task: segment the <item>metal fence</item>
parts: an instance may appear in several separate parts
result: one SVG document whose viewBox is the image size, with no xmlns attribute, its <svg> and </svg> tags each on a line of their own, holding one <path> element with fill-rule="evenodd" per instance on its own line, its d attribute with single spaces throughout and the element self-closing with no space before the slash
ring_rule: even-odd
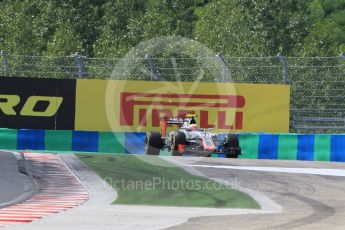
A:
<svg viewBox="0 0 345 230">
<path fill-rule="evenodd" d="M 345 132 L 345 56 L 333 57 L 313 57 L 309 58 L 276 56 L 277 57 L 223 57 L 219 56 L 196 58 L 172 57 L 152 57 L 148 55 L 144 57 L 130 60 L 115 58 L 91 58 L 83 57 L 78 54 L 66 57 L 30 56 L 9 55 L 2 51 L 0 57 L 2 76 L 71 78 L 114 79 L 190 81 L 200 80 L 205 81 L 221 81 L 243 83 L 282 83 L 291 85 L 291 95 L 290 132 L 321 132 L 334 133 Z"/>
</svg>

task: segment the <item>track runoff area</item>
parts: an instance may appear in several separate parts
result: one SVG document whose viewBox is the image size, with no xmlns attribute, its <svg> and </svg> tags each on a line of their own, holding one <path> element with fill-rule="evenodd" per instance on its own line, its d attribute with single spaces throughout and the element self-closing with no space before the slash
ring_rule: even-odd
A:
<svg viewBox="0 0 345 230">
<path fill-rule="evenodd" d="M 71 154 L 51 154 L 25 153 L 28 162 L 38 186 L 37 192 L 30 198 L 18 204 L 11 205 L 0 210 L 0 223 L 4 229 L 96 229 L 166 229 L 279 229 L 343 229 L 345 222 L 343 218 L 345 212 L 343 205 L 345 199 L 342 195 L 345 184 L 345 169 L 343 163 L 256 160 L 192 157 L 168 157 L 121 155 L 117 156 L 111 155 L 77 154 L 77 157 Z"/>
</svg>

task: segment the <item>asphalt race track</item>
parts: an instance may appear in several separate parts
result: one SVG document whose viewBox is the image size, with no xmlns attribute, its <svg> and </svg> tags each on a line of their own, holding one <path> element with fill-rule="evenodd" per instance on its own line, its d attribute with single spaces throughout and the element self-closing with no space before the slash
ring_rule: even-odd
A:
<svg viewBox="0 0 345 230">
<path fill-rule="evenodd" d="M 161 157 L 179 164 L 192 173 L 205 176 L 218 181 L 227 181 L 229 185 L 236 189 L 254 191 L 269 198 L 280 206 L 279 211 L 268 214 L 259 210 L 254 212 L 243 210 L 234 210 L 230 211 L 217 209 L 180 208 L 125 205 L 109 205 L 117 197 L 113 190 L 105 187 L 103 181 L 99 179 L 72 155 L 61 155 L 59 156 L 74 173 L 88 188 L 90 194 L 90 200 L 81 206 L 27 224 L 13 225 L 10 229 L 138 229 L 169 229 L 173 230 L 190 229 L 276 229 L 344 229 L 345 223 L 345 199 L 344 195 L 345 185 L 345 165 L 340 163 L 289 161 L 278 161 L 187 157 Z M 47 165 L 37 170 L 43 174 Z"/>
<path fill-rule="evenodd" d="M 30 195 L 31 189 L 31 182 L 28 176 L 19 172 L 19 169 L 16 157 L 15 155 L 9 152 L 0 151 L 0 208 L 7 206 L 13 203 L 19 202 L 24 199 L 28 198 L 31 194 Z"/>
<path fill-rule="evenodd" d="M 170 228 L 171 230 L 190 229 L 275 229 L 283 230 L 288 229 L 344 229 L 345 223 L 345 198 L 344 194 L 345 186 L 345 165 L 341 163 L 330 163 L 291 161 L 243 160 L 239 159 L 218 159 L 202 158 L 197 162 L 193 159 L 183 157 L 177 159 L 181 162 L 187 165 L 204 165 L 211 166 L 213 165 L 236 166 L 232 168 L 193 167 L 209 178 L 225 180 L 236 181 L 237 185 L 235 185 L 255 190 L 267 195 L 274 201 L 282 206 L 282 213 L 276 214 L 245 215 L 192 218 L 187 222 L 181 225 Z M 267 167 L 302 168 L 297 173 L 275 172 L 270 172 L 251 170 L 247 169 L 254 166 Z M 340 176 L 318 175 L 316 174 L 328 174 L 330 170 L 326 173 L 320 168 L 331 169 L 336 169 Z M 316 172 L 314 175 L 302 173 L 307 168 L 314 168 Z M 237 166 L 243 166 L 248 167 L 246 170 L 234 169 Z"/>
</svg>

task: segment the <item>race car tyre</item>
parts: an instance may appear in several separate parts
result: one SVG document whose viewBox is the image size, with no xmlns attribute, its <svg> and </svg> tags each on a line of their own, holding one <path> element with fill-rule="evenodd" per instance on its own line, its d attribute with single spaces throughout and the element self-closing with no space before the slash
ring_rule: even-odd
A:
<svg viewBox="0 0 345 230">
<path fill-rule="evenodd" d="M 223 146 L 223 150 L 225 153 L 226 158 L 238 158 L 239 155 L 241 155 L 241 149 L 239 145 L 239 141 L 237 135 L 235 134 L 228 134 L 226 138 L 228 138 L 227 139 Z"/>
<path fill-rule="evenodd" d="M 173 136 L 172 145 L 174 147 L 172 151 L 172 155 L 175 156 L 181 156 L 182 154 L 183 153 L 179 152 L 178 147 L 180 145 L 184 145 L 185 147 L 186 143 L 186 136 L 184 132 L 178 132 Z"/>
<path fill-rule="evenodd" d="M 148 155 L 159 155 L 160 151 L 160 150 L 162 147 L 162 141 L 161 134 L 158 132 L 149 132 L 146 134 L 145 143 L 145 153 Z"/>
</svg>

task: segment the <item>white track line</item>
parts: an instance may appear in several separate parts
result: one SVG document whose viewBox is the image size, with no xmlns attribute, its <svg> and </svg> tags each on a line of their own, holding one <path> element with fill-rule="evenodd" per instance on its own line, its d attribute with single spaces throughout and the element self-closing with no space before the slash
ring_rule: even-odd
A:
<svg viewBox="0 0 345 230">
<path fill-rule="evenodd" d="M 326 175 L 324 176 L 339 176 L 344 177 L 345 175 L 345 170 L 339 169 L 328 169 L 308 168 L 294 168 L 274 167 L 267 167 L 237 166 L 216 165 L 189 165 L 187 166 L 196 167 L 211 168 L 222 169 L 243 170 L 255 171 L 274 172 L 290 173 L 301 174 Z"/>
</svg>

